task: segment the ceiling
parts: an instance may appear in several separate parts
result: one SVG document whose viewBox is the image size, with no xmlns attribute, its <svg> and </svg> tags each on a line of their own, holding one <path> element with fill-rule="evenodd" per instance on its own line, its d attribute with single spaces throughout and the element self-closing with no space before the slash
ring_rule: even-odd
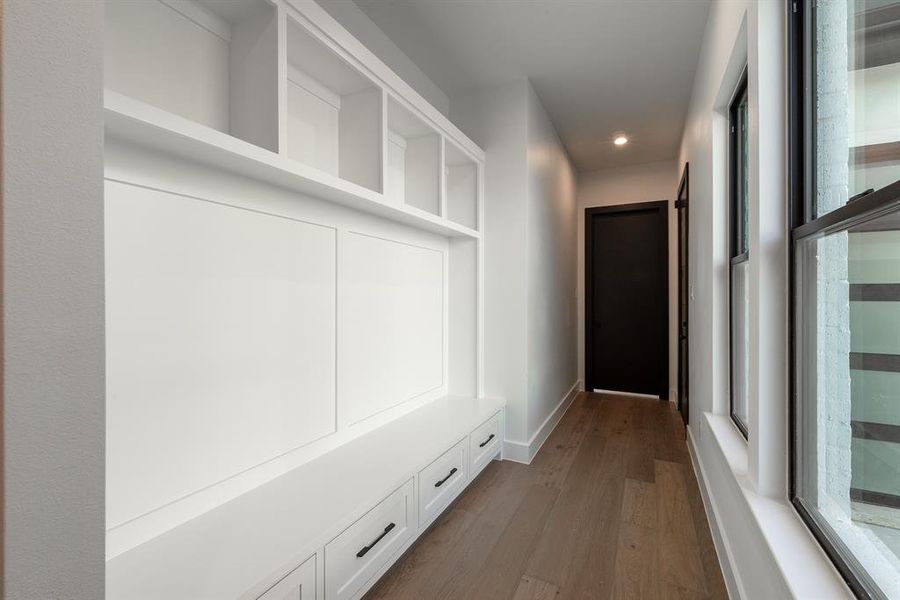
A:
<svg viewBox="0 0 900 600">
<path fill-rule="evenodd" d="M 578 171 L 583 171 L 676 158 L 709 8 L 709 0 L 355 0 L 357 5 L 450 97 L 472 90 L 528 77 L 563 141 Z M 623 147 L 613 146 L 612 139 L 621 131 L 631 140 Z"/>
</svg>

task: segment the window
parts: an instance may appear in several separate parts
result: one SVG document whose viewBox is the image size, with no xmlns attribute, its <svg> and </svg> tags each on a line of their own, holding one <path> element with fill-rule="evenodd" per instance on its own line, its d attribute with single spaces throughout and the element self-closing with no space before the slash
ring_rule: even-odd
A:
<svg viewBox="0 0 900 600">
<path fill-rule="evenodd" d="M 792 323 L 793 381 L 791 494 L 795 506 L 856 593 L 862 597 L 900 597 L 900 0 L 805 0 L 791 9 L 791 119 Z"/>
<path fill-rule="evenodd" d="M 729 110 L 730 140 L 730 206 L 729 210 L 730 228 L 729 240 L 730 254 L 730 391 L 731 417 L 746 439 L 748 435 L 749 327 L 749 163 L 747 74 L 745 70 Z"/>
</svg>

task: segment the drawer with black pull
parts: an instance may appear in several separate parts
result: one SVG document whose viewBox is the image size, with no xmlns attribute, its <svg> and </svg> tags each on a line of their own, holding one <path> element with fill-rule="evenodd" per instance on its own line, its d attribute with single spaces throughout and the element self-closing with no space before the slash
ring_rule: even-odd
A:
<svg viewBox="0 0 900 600">
<path fill-rule="evenodd" d="M 472 431 L 469 437 L 470 443 L 470 469 L 471 477 L 475 477 L 501 450 L 500 414 L 498 413 Z"/>
<path fill-rule="evenodd" d="M 463 439 L 457 444 L 419 472 L 419 523 L 421 528 L 428 525 L 452 500 L 465 487 L 467 479 L 466 474 L 468 466 L 467 455 L 468 445 L 467 440 Z"/>
<path fill-rule="evenodd" d="M 413 502 L 414 482 L 410 480 L 377 505 L 325 546 L 325 600 L 343 600 L 355 597 L 361 589 L 394 555 L 410 538 L 413 533 Z"/>
</svg>

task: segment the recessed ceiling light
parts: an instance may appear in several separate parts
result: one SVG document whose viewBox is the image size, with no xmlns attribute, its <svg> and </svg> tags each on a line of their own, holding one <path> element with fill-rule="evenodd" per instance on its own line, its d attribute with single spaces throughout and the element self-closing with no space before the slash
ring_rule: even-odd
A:
<svg viewBox="0 0 900 600">
<path fill-rule="evenodd" d="M 623 135 L 619 135 L 621 136 L 617 136 L 614 140 L 614 144 L 618 146 L 620 146 L 624 145 L 628 142 L 628 138 Z"/>
</svg>

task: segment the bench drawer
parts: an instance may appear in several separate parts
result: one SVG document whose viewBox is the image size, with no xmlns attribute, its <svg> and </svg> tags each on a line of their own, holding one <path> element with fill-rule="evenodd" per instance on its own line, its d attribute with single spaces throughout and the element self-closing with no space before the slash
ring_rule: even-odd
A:
<svg viewBox="0 0 900 600">
<path fill-rule="evenodd" d="M 325 600 L 342 600 L 353 598 L 411 537 L 413 530 L 413 479 L 410 480 L 354 523 L 325 547 Z"/>
<path fill-rule="evenodd" d="M 467 479 L 466 475 L 468 466 L 467 457 L 468 443 L 467 439 L 463 439 L 452 448 L 419 472 L 419 523 L 421 527 L 431 522 L 452 500 L 465 486 Z"/>
<path fill-rule="evenodd" d="M 500 423 L 499 412 L 472 431 L 469 437 L 470 441 L 470 469 L 471 477 L 475 477 L 490 461 L 500 450 L 501 446 Z"/>
<path fill-rule="evenodd" d="M 276 583 L 261 596 L 258 600 L 316 600 L 316 556 L 312 556 L 298 567 Z"/>
</svg>

